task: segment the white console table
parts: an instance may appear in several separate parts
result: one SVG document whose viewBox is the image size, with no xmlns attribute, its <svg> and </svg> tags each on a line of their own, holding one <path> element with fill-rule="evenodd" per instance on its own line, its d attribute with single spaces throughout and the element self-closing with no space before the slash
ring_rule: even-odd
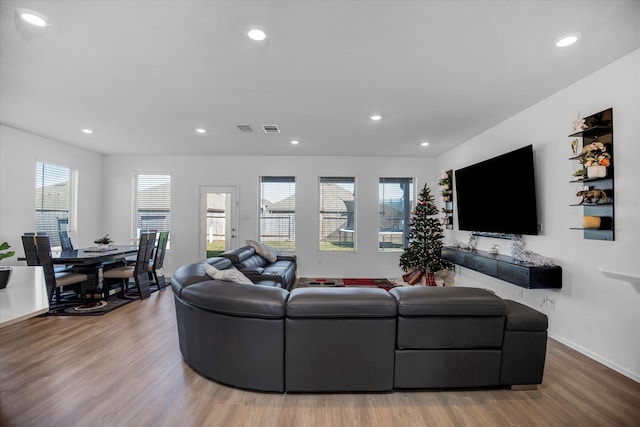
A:
<svg viewBox="0 0 640 427">
<path fill-rule="evenodd" d="M 0 289 L 0 329 L 26 319 L 48 312 L 49 308 L 49 304 L 44 275 L 42 267 L 13 266 L 10 280 L 6 289 Z"/>
</svg>

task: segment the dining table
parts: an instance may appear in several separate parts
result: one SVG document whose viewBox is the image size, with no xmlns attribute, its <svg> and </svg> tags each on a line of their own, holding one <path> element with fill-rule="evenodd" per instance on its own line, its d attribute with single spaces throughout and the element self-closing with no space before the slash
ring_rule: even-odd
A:
<svg viewBox="0 0 640 427">
<path fill-rule="evenodd" d="M 83 283 L 82 298 L 85 299 L 87 292 L 92 293 L 94 297 L 99 298 L 101 293 L 92 291 L 98 288 L 102 289 L 103 285 L 102 283 L 103 279 L 102 274 L 103 268 L 111 264 L 115 264 L 124 263 L 126 257 L 137 253 L 138 249 L 137 245 L 109 245 L 105 247 L 91 247 L 67 250 L 52 251 L 52 260 L 55 265 L 61 265 L 70 266 L 74 271 L 88 275 L 87 283 Z"/>
</svg>

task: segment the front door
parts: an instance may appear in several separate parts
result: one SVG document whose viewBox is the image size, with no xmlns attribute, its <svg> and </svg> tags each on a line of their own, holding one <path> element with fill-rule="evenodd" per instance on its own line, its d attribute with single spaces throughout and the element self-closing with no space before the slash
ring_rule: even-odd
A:
<svg viewBox="0 0 640 427">
<path fill-rule="evenodd" d="M 237 220 L 236 216 L 237 198 L 237 187 L 232 187 L 202 186 L 200 192 L 200 252 L 203 259 L 216 256 L 225 251 L 237 247 Z"/>
</svg>

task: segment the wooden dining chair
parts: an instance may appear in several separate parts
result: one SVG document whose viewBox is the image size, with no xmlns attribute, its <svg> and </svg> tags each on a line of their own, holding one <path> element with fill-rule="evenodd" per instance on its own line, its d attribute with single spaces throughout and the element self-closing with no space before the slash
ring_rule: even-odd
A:
<svg viewBox="0 0 640 427">
<path fill-rule="evenodd" d="M 126 292 L 129 280 L 133 278 L 141 298 L 142 299 L 150 297 L 150 283 L 148 275 L 149 263 L 155 244 L 155 232 L 149 233 L 141 233 L 140 236 L 135 266 L 127 266 L 117 267 L 103 272 L 103 291 L 105 298 L 108 296 L 111 284 L 114 280 L 123 284 L 123 291 Z"/>
<path fill-rule="evenodd" d="M 169 231 L 163 231 L 159 233 L 158 241 L 153 258 L 148 267 L 149 279 L 158 286 L 158 290 L 163 289 L 166 285 L 163 268 L 164 259 L 169 235 Z"/>
<path fill-rule="evenodd" d="M 53 296 L 55 292 L 57 302 L 61 303 L 61 293 L 60 289 L 66 286 L 77 284 L 81 284 L 81 293 L 84 297 L 85 291 L 85 287 L 83 283 L 87 281 L 89 277 L 85 274 L 68 271 L 55 272 L 53 262 L 49 237 L 45 235 L 33 235 L 22 235 L 22 241 L 28 266 L 42 266 L 43 270 L 50 303 L 53 302 Z"/>
</svg>

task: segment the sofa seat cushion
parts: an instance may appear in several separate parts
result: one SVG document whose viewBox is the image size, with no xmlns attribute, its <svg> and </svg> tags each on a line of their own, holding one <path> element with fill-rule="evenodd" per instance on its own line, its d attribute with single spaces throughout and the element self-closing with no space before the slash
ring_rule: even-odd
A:
<svg viewBox="0 0 640 427">
<path fill-rule="evenodd" d="M 280 288 L 264 286 L 259 286 L 215 280 L 210 280 L 191 285 L 182 291 L 181 297 L 185 302 L 202 309 L 219 313 L 238 316 L 270 319 L 271 318 L 283 318 L 285 314 L 285 304 L 288 296 L 288 292 Z"/>
<path fill-rule="evenodd" d="M 395 317 L 397 313 L 397 306 L 394 299 L 384 290 L 376 288 L 365 288 L 361 289 L 347 288 L 298 288 L 291 292 L 286 308 L 286 314 L 288 318 L 368 318 Z"/>
<path fill-rule="evenodd" d="M 506 304 L 502 299 L 491 292 L 483 289 L 462 287 L 397 287 L 388 292 L 398 300 L 398 311 L 401 316 L 492 316 L 504 316 L 506 311 Z"/>
<path fill-rule="evenodd" d="M 266 278 L 259 278 L 255 279 L 254 284 L 254 285 L 261 286 L 273 287 L 282 288 L 282 283 L 278 280 L 274 280 L 268 277 L 264 277 Z"/>
<path fill-rule="evenodd" d="M 506 324 L 505 329 L 512 331 L 546 331 L 548 327 L 548 319 L 546 315 L 518 302 L 509 300 L 505 300 L 507 308 L 506 311 Z"/>
<path fill-rule="evenodd" d="M 263 274 L 270 275 L 274 275 L 285 276 L 289 270 L 291 270 L 294 264 L 288 261 L 277 261 L 277 262 L 269 265 L 264 268 Z"/>
</svg>

